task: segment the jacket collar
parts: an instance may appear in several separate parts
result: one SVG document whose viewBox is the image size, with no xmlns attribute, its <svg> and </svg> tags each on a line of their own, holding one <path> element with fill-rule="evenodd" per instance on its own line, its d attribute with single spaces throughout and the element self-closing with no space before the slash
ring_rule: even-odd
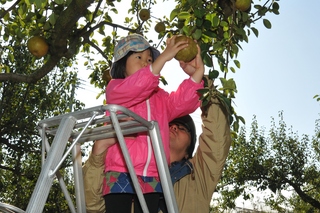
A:
<svg viewBox="0 0 320 213">
<path fill-rule="evenodd" d="M 185 176 L 189 174 L 192 174 L 192 178 L 194 179 L 194 172 L 192 163 L 188 160 L 184 159 L 180 161 L 176 161 L 170 164 L 169 170 L 173 186 L 177 181 L 178 181 Z"/>
</svg>

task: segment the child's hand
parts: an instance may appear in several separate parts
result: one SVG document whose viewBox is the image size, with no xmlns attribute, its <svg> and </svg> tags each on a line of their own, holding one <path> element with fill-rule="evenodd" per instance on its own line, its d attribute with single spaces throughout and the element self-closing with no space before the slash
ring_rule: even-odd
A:
<svg viewBox="0 0 320 213">
<path fill-rule="evenodd" d="M 179 51 L 188 46 L 188 41 L 180 41 L 176 43 L 175 42 L 175 38 L 177 37 L 176 35 L 169 38 L 166 41 L 166 47 L 164 51 L 161 55 L 168 61 L 175 57 L 175 56 Z"/>
<path fill-rule="evenodd" d="M 165 50 L 160 55 L 153 63 L 152 66 L 152 73 L 156 75 L 160 74 L 161 71 L 165 63 L 170 60 L 182 49 L 188 46 L 188 41 L 182 41 L 175 43 L 175 40 L 176 36 L 172 36 L 172 37 L 167 39 L 166 44 L 167 45 Z"/>
<path fill-rule="evenodd" d="M 204 64 L 203 62 L 200 54 L 201 50 L 199 46 L 197 45 L 198 50 L 198 54 L 196 56 L 193 60 L 189 62 L 179 61 L 180 65 L 180 66 L 184 71 L 186 74 L 193 78 L 193 80 L 197 82 L 198 83 L 200 83 L 203 77 L 204 73 Z"/>
</svg>

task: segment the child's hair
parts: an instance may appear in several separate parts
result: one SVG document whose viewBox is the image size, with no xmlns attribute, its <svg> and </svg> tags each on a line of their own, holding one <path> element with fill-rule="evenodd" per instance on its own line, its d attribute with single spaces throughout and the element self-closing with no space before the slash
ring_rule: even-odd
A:
<svg viewBox="0 0 320 213">
<path fill-rule="evenodd" d="M 114 63 L 113 63 L 112 67 L 113 71 L 112 76 L 113 79 L 123 79 L 125 78 L 126 66 L 126 62 L 130 55 L 131 55 L 136 52 L 132 51 L 130 51 L 130 52 L 118 61 Z M 155 59 L 153 53 L 150 48 L 146 48 L 149 49 L 150 49 L 152 60 L 153 62 Z"/>
<path fill-rule="evenodd" d="M 126 64 L 127 58 L 135 52 L 130 51 L 127 55 L 122 58 L 118 61 L 113 63 L 112 68 L 112 70 L 111 75 L 113 79 L 123 79 L 125 78 Z"/>
<path fill-rule="evenodd" d="M 150 49 L 151 54 L 153 61 L 160 55 L 160 53 L 157 49 L 153 47 L 146 41 L 144 37 L 138 34 L 131 34 L 124 38 L 120 39 L 114 49 L 114 61 L 111 68 L 110 72 L 110 76 L 114 79 L 123 79 L 125 78 L 126 62 L 128 57 L 134 52 L 141 52 L 147 49 Z"/>
</svg>

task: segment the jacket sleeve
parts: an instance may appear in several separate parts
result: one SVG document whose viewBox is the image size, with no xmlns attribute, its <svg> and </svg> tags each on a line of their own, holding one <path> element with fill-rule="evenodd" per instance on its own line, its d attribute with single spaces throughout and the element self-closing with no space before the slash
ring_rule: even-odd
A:
<svg viewBox="0 0 320 213">
<path fill-rule="evenodd" d="M 115 79 L 111 80 L 107 86 L 106 91 L 106 99 L 108 104 L 116 104 L 121 105 L 128 108 L 144 101 L 149 97 L 154 90 L 158 88 L 159 82 L 159 76 L 153 74 L 150 70 L 150 66 L 138 71 L 132 75 L 124 79 Z"/>
<path fill-rule="evenodd" d="M 105 211 L 105 203 L 104 199 L 102 195 L 102 187 L 104 175 L 104 161 L 106 153 L 106 151 L 104 151 L 104 152 L 98 155 L 94 155 L 90 153 L 89 157 L 83 166 L 83 173 L 84 187 L 85 197 L 86 209 L 87 213 L 104 213 Z"/>
<path fill-rule="evenodd" d="M 230 128 L 228 117 L 226 112 L 223 107 L 220 103 L 218 99 L 214 98 L 210 98 L 212 103 L 207 110 L 208 110 L 206 114 L 204 113 L 201 114 L 203 124 L 202 127 L 202 132 L 199 138 L 199 145 L 195 154 L 191 161 L 194 167 L 194 171 L 197 187 L 197 188 L 202 190 L 203 195 L 208 199 L 212 199 L 211 198 L 221 177 L 222 173 L 229 151 L 231 143 L 231 139 Z"/>
<path fill-rule="evenodd" d="M 194 82 L 191 78 L 185 80 L 181 83 L 176 91 L 170 93 L 166 102 L 169 114 L 168 117 L 170 121 L 178 117 L 180 117 L 194 112 L 200 105 L 199 94 L 196 90 L 204 88 L 203 87 L 203 82 L 199 83 Z"/>
</svg>

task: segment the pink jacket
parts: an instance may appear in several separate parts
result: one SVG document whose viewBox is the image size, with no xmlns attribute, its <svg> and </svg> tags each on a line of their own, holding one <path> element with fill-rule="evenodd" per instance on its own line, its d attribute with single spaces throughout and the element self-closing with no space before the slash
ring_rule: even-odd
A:
<svg viewBox="0 0 320 213">
<path fill-rule="evenodd" d="M 159 81 L 159 76 L 153 75 L 149 66 L 138 71 L 132 75 L 124 79 L 114 79 L 109 82 L 106 89 L 107 104 L 117 104 L 126 107 L 147 120 L 154 120 L 158 122 L 167 161 L 169 163 L 169 157 L 170 153 L 169 144 L 169 128 L 168 123 L 175 118 L 194 112 L 200 106 L 199 96 L 196 90 L 203 88 L 203 84 L 196 83 L 191 79 L 184 80 L 180 85 L 176 92 L 169 93 L 158 87 Z M 157 167 L 154 155 L 152 151 L 152 144 L 147 133 L 141 133 L 134 139 L 126 139 L 126 143 L 137 175 L 158 177 Z M 105 167 L 105 171 L 128 172 L 119 144 L 116 144 L 109 148 L 106 156 Z"/>
</svg>

